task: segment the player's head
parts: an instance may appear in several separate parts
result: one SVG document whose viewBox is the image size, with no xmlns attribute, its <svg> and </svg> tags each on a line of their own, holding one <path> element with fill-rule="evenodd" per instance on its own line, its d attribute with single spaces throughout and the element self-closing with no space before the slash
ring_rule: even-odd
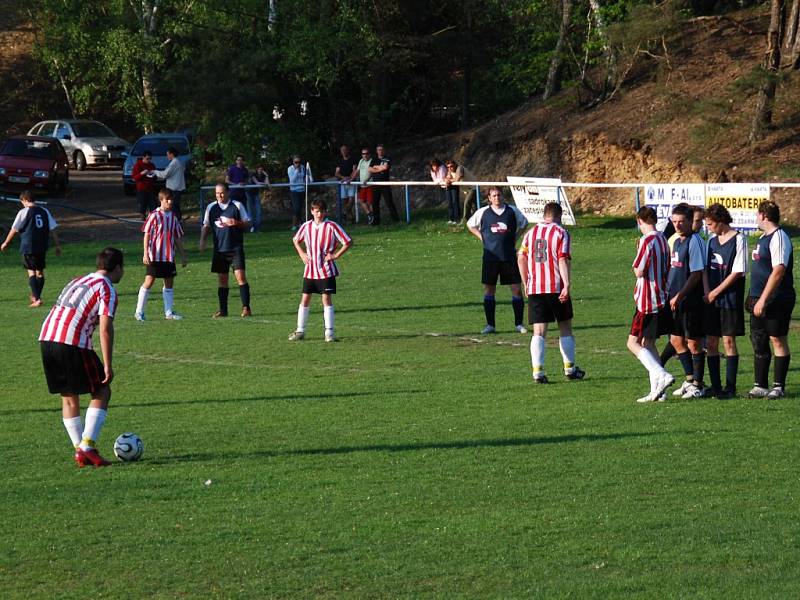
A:
<svg viewBox="0 0 800 600">
<path fill-rule="evenodd" d="M 172 210 L 173 199 L 173 195 L 172 191 L 166 188 L 162 188 L 159 192 L 158 196 L 160 204 L 162 210 L 167 211 Z"/>
<path fill-rule="evenodd" d="M 318 213 L 323 219 L 327 211 L 327 205 L 325 201 L 321 199 L 314 199 L 310 204 L 310 209 L 316 218 Z"/>
<path fill-rule="evenodd" d="M 215 189 L 215 197 L 218 203 L 224 204 L 227 202 L 228 192 L 228 187 L 226 183 L 221 182 L 216 184 Z"/>
<path fill-rule="evenodd" d="M 643 224 L 645 224 L 655 228 L 657 221 L 657 214 L 655 209 L 651 207 L 647 206 L 643 206 L 636 212 L 637 223 L 640 227 Z"/>
<path fill-rule="evenodd" d="M 123 275 L 123 265 L 124 261 L 122 251 L 112 247 L 106 247 L 97 254 L 96 261 L 96 266 L 98 270 L 103 271 L 107 274 L 113 283 L 119 282 Z"/>
<path fill-rule="evenodd" d="M 20 193 L 20 202 L 25 206 L 29 206 L 35 204 L 35 200 L 31 191 L 29 190 L 25 190 Z"/>
<path fill-rule="evenodd" d="M 561 206 L 558 202 L 549 202 L 545 204 L 543 213 L 544 219 L 548 221 L 559 222 L 563 213 L 563 210 Z"/>
<path fill-rule="evenodd" d="M 503 193 L 501 189 L 497 186 L 493 186 L 489 188 L 488 195 L 489 202 L 494 206 L 500 206 L 503 202 Z"/>
<path fill-rule="evenodd" d="M 700 206 L 693 206 L 692 211 L 693 211 L 692 224 L 692 231 L 695 233 L 699 232 L 702 229 L 704 216 L 705 216 L 705 209 Z"/>
<path fill-rule="evenodd" d="M 672 208 L 671 221 L 676 231 L 680 237 L 686 237 L 690 236 L 692 232 L 693 210 L 689 204 L 685 203 L 679 203 Z"/>
<path fill-rule="evenodd" d="M 758 205 L 757 213 L 761 220 L 769 221 L 777 226 L 780 222 L 780 210 L 778 205 L 772 201 L 764 201 Z"/>
<path fill-rule="evenodd" d="M 728 210 L 722 204 L 716 203 L 709 206 L 705 211 L 705 223 L 708 230 L 715 235 L 720 235 L 726 232 L 729 228 L 732 218 Z"/>
<path fill-rule="evenodd" d="M 178 154 L 177 149 L 174 147 L 169 147 L 167 150 L 167 155 L 170 160 L 173 160 Z"/>
</svg>

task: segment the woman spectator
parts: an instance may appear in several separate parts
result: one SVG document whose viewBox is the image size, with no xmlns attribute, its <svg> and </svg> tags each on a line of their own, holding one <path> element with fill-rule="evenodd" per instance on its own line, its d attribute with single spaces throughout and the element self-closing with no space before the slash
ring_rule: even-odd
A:
<svg viewBox="0 0 800 600">
<path fill-rule="evenodd" d="M 262 188 L 246 188 L 247 203 L 246 207 L 251 219 L 251 232 L 259 232 L 262 220 L 261 194 Z M 250 174 L 249 184 L 265 187 L 270 185 L 269 177 L 262 164 L 258 165 L 255 171 Z"/>
<path fill-rule="evenodd" d="M 447 169 L 437 158 L 433 158 L 430 162 L 430 176 L 433 182 L 439 184 L 438 191 L 439 200 L 437 204 L 441 204 L 445 202 L 445 196 L 447 184 Z M 453 224 L 452 219 L 447 224 Z"/>
<path fill-rule="evenodd" d="M 460 205 L 461 187 L 452 184 L 464 180 L 464 169 L 453 159 L 446 161 L 446 167 L 447 171 L 445 180 L 447 184 L 446 193 L 448 202 L 449 220 L 448 224 L 455 224 L 461 220 L 461 209 Z"/>
</svg>

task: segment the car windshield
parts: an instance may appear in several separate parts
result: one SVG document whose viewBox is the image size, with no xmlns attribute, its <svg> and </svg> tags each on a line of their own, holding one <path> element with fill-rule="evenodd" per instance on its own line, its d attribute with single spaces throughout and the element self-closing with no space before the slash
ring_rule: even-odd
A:
<svg viewBox="0 0 800 600">
<path fill-rule="evenodd" d="M 155 138 L 139 140 L 135 145 L 131 153 L 135 156 L 142 156 L 146 150 L 149 150 L 153 156 L 166 156 L 167 149 L 172 147 L 176 150 L 178 155 L 186 155 L 190 153 L 187 143 L 185 138 L 177 137 L 179 138 Z"/>
<path fill-rule="evenodd" d="M 111 130 L 101 123 L 97 122 L 82 122 L 78 123 L 71 123 L 74 134 L 78 137 L 117 137 Z"/>
<path fill-rule="evenodd" d="M 7 140 L 0 151 L 0 155 L 19 157 L 25 157 L 51 159 L 56 157 L 56 151 L 54 146 L 51 142 L 20 139 Z"/>
</svg>

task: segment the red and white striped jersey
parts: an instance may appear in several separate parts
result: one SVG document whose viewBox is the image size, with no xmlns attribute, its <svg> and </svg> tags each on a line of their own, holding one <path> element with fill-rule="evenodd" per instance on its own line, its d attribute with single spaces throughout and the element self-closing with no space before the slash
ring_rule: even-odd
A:
<svg viewBox="0 0 800 600">
<path fill-rule="evenodd" d="M 632 266 L 636 269 L 644 269 L 644 275 L 637 278 L 634 294 L 637 310 L 644 314 L 654 314 L 666 305 L 668 299 L 667 282 L 670 260 L 669 246 L 665 237 L 659 231 L 653 231 L 641 237 L 638 243 L 637 254 Z"/>
<path fill-rule="evenodd" d="M 165 212 L 160 208 L 150 213 L 141 230 L 149 235 L 147 252 L 150 260 L 156 262 L 175 262 L 175 241 L 184 235 L 181 224 L 173 211 Z"/>
<path fill-rule="evenodd" d="M 110 280 L 100 273 L 94 273 L 73 279 L 62 291 L 53 307 L 44 321 L 38 341 L 56 342 L 92 350 L 92 336 L 100 316 L 114 317 L 118 302 L 117 292 Z"/>
<path fill-rule="evenodd" d="M 559 294 L 563 288 L 563 283 L 559 269 L 559 259 L 564 258 L 571 259 L 571 236 L 565 229 L 558 224 L 553 222 L 534 225 L 524 236 L 518 254 L 526 258 L 528 276 L 526 290 L 527 295 L 542 294 Z"/>
<path fill-rule="evenodd" d="M 334 261 L 324 262 L 326 254 L 335 250 L 337 240 L 342 245 L 350 244 L 351 239 L 341 226 L 332 221 L 325 219 L 321 224 L 315 224 L 313 220 L 307 221 L 300 226 L 293 239 L 296 241 L 304 243 L 309 260 L 305 266 L 303 277 L 309 279 L 324 279 L 339 276 L 339 270 Z"/>
</svg>

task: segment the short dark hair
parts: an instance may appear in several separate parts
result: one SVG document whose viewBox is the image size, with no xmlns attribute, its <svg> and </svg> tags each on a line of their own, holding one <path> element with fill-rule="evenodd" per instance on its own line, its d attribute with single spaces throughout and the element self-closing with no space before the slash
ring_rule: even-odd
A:
<svg viewBox="0 0 800 600">
<path fill-rule="evenodd" d="M 680 203 L 675 205 L 672 209 L 671 214 L 674 215 L 680 215 L 684 217 L 687 221 L 691 221 L 693 218 L 693 208 L 687 203 Z"/>
<path fill-rule="evenodd" d="M 441 163 L 438 158 L 433 158 L 432 160 L 431 158 L 430 165 L 433 167 L 437 167 L 441 166 Z"/>
<path fill-rule="evenodd" d="M 114 271 L 119 266 L 123 266 L 124 261 L 122 251 L 112 247 L 106 247 L 97 254 L 96 261 L 96 266 L 98 270 L 102 270 L 108 272 Z"/>
<path fill-rule="evenodd" d="M 171 146 L 167 148 L 167 153 L 171 153 L 175 156 L 179 155 L 177 150 L 174 146 Z"/>
<path fill-rule="evenodd" d="M 25 190 L 21 192 L 19 197 L 20 201 L 26 200 L 29 202 L 35 202 L 32 192 L 29 190 Z"/>
<path fill-rule="evenodd" d="M 498 186 L 493 186 L 489 188 L 487 196 L 491 194 L 491 192 L 496 191 L 500 193 L 501 197 L 503 196 L 503 192 L 501 188 Z"/>
<path fill-rule="evenodd" d="M 643 222 L 654 226 L 657 222 L 657 214 L 655 209 L 649 206 L 643 206 L 637 211 L 636 215 L 637 219 Z"/>
<path fill-rule="evenodd" d="M 310 203 L 310 207 L 313 208 L 317 208 L 321 211 L 323 212 L 327 212 L 327 204 L 324 200 L 320 199 L 315 199 Z"/>
<path fill-rule="evenodd" d="M 167 198 L 172 199 L 173 199 L 173 191 L 167 188 L 163 188 L 159 191 L 158 196 L 160 201 Z"/>
<path fill-rule="evenodd" d="M 705 218 L 713 222 L 728 224 L 732 223 L 732 217 L 726 207 L 716 202 L 708 207 L 705 212 Z"/>
<path fill-rule="evenodd" d="M 563 214 L 563 209 L 561 205 L 557 202 L 549 202 L 545 204 L 543 213 L 545 217 L 558 218 Z"/>
<path fill-rule="evenodd" d="M 144 157 L 151 157 L 152 159 L 152 151 L 148 150 L 145 150 L 142 155 Z"/>
<path fill-rule="evenodd" d="M 765 201 L 760 203 L 758 207 L 757 212 L 763 215 L 769 221 L 776 224 L 780 224 L 780 210 L 778 205 L 773 201 Z"/>
</svg>

